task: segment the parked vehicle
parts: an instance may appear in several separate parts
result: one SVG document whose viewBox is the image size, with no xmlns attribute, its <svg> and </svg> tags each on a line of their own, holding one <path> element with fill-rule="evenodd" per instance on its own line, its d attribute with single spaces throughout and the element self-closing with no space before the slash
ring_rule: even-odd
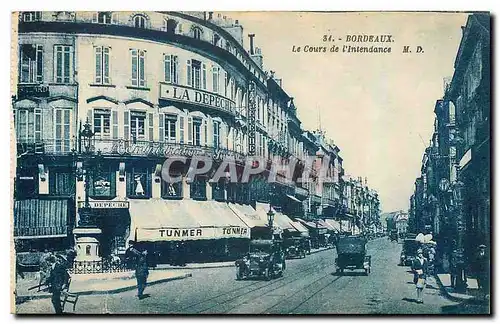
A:
<svg viewBox="0 0 500 324">
<path fill-rule="evenodd" d="M 306 248 L 304 239 L 299 237 L 291 237 L 293 238 L 288 238 L 284 240 L 285 254 L 286 258 L 305 258 L 306 256 Z"/>
<path fill-rule="evenodd" d="M 344 269 L 354 270 L 357 269 L 364 269 L 367 276 L 371 271 L 371 256 L 366 254 L 366 245 L 367 241 L 364 237 L 360 236 L 350 236 L 348 237 L 340 237 L 336 245 L 337 257 L 335 260 L 337 272 L 343 273 Z"/>
<path fill-rule="evenodd" d="M 398 232 L 396 230 L 392 230 L 394 231 L 391 231 L 390 236 L 390 240 L 391 242 L 395 241 L 398 242 L 399 236 L 398 237 Z"/>
<path fill-rule="evenodd" d="M 408 266 L 412 264 L 415 259 L 417 255 L 417 250 L 419 249 L 420 245 L 420 244 L 417 240 L 413 239 L 405 239 L 403 242 L 402 249 L 400 257 L 400 265 L 403 266 Z"/>
<path fill-rule="evenodd" d="M 236 268 L 236 279 L 240 280 L 252 277 L 260 277 L 269 280 L 273 278 L 282 276 L 285 269 L 286 269 L 285 256 L 281 242 L 277 242 L 272 240 L 252 240 L 250 243 L 250 251 L 241 259 L 240 259 L 235 262 Z"/>
</svg>

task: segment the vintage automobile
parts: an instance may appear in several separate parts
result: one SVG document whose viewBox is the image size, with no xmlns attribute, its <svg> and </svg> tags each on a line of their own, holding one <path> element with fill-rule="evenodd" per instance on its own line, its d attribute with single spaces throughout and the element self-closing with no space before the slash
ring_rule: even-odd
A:
<svg viewBox="0 0 500 324">
<path fill-rule="evenodd" d="M 371 256 L 366 254 L 366 246 L 367 240 L 362 236 L 349 236 L 339 238 L 336 245 L 337 257 L 335 260 L 337 271 L 341 273 L 346 269 L 352 270 L 359 269 L 364 269 L 367 276 L 371 271 Z"/>
<path fill-rule="evenodd" d="M 254 277 L 264 278 L 266 280 L 273 278 L 282 276 L 285 269 L 286 269 L 285 256 L 283 251 L 281 242 L 277 242 L 272 240 L 252 240 L 250 243 L 250 250 L 243 258 L 238 260 L 235 262 L 236 268 L 236 279 L 239 280 Z"/>
<path fill-rule="evenodd" d="M 399 239 L 397 230 L 392 230 L 390 233 L 390 234 L 389 238 L 391 242 L 395 241 L 398 242 L 398 238 Z"/>
<path fill-rule="evenodd" d="M 411 266 L 416 257 L 417 253 L 417 252 L 420 246 L 420 244 L 417 240 L 413 239 L 405 239 L 403 242 L 402 249 L 400 257 L 400 264 L 398 265 L 405 266 Z"/>
<path fill-rule="evenodd" d="M 305 258 L 306 256 L 306 242 L 304 238 L 298 237 L 292 237 L 284 240 L 285 254 L 286 258 Z"/>
</svg>

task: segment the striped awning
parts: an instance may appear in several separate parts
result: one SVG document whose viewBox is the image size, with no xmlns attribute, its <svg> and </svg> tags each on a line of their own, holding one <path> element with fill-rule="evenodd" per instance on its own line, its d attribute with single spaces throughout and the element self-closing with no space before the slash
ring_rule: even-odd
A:
<svg viewBox="0 0 500 324">
<path fill-rule="evenodd" d="M 62 199 L 28 199 L 15 201 L 14 206 L 14 237 L 19 239 L 30 238 L 39 238 L 66 237 L 68 234 L 68 221 L 69 209 L 68 200 Z"/>
</svg>

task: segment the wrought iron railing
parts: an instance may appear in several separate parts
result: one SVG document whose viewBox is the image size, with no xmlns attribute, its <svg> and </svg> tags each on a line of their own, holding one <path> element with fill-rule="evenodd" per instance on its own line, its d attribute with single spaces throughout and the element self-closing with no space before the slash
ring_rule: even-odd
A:
<svg viewBox="0 0 500 324">
<path fill-rule="evenodd" d="M 103 259 L 105 260 L 89 261 L 74 261 L 72 270 L 71 268 L 69 273 L 76 274 L 86 274 L 107 273 L 124 272 L 132 270 L 128 265 L 128 264 L 119 260 L 111 260 Z"/>
</svg>

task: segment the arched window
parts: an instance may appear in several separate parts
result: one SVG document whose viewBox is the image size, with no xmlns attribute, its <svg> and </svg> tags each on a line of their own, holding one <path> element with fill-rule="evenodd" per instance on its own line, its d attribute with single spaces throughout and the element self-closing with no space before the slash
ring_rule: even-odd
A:
<svg viewBox="0 0 500 324">
<path fill-rule="evenodd" d="M 198 27 L 194 27 L 193 30 L 193 37 L 196 39 L 201 39 L 202 34 L 202 30 Z"/>
<path fill-rule="evenodd" d="M 133 17 L 134 25 L 137 28 L 146 28 L 146 17 L 145 17 L 142 15 L 137 15 Z"/>
</svg>

